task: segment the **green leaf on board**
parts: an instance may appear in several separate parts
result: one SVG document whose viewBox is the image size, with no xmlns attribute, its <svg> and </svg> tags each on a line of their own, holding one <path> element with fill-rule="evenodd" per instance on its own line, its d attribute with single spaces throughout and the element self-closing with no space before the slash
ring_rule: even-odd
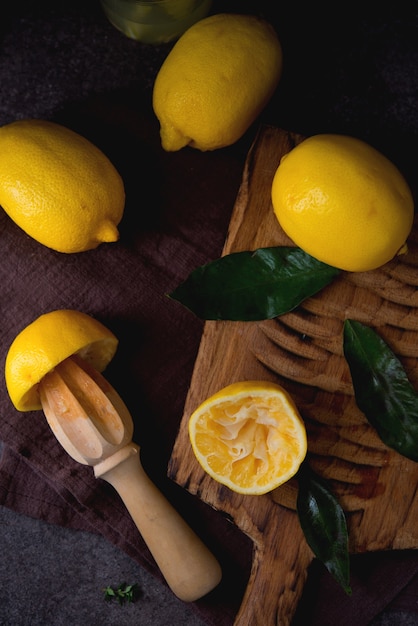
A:
<svg viewBox="0 0 418 626">
<path fill-rule="evenodd" d="M 346 320 L 344 324 L 344 354 L 349 366 L 357 405 L 377 432 L 382 441 L 389 447 L 413 461 L 418 461 L 418 395 L 408 378 L 402 364 L 387 344 L 375 330 L 357 321 Z"/>
<path fill-rule="evenodd" d="M 307 542 L 314 554 L 323 564 L 348 595 L 351 595 L 350 578 L 350 561 L 348 547 L 348 531 L 344 512 L 325 481 L 316 475 L 305 462 L 298 472 L 298 484 L 297 511 L 301 527 Z"/>
<path fill-rule="evenodd" d="M 277 246 L 228 254 L 196 269 L 168 296 L 178 301 L 200 318 L 210 320 L 254 321 L 273 318 L 288 312 L 329 284 L 341 271 L 315 259 L 299 248 Z"/>
</svg>

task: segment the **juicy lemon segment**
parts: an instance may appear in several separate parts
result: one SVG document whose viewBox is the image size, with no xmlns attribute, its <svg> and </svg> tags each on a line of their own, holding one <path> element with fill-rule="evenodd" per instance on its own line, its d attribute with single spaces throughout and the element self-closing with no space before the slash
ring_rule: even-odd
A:
<svg viewBox="0 0 418 626">
<path fill-rule="evenodd" d="M 274 176 L 271 195 L 274 212 L 282 228 L 295 244 L 312 256 L 323 262 L 340 269 L 354 272 L 373 270 L 392 260 L 396 255 L 407 251 L 407 240 L 414 220 L 414 203 L 412 193 L 404 177 L 393 163 L 373 147 L 354 137 L 331 134 L 324 134 L 308 137 L 283 157 Z"/>
<path fill-rule="evenodd" d="M 7 353 L 5 364 L 5 377 L 7 389 L 11 400 L 16 409 L 20 411 L 30 411 L 42 409 L 38 392 L 38 384 L 46 374 L 68 357 L 77 354 L 100 372 L 104 370 L 116 352 L 118 341 L 114 334 L 97 320 L 84 313 L 69 309 L 60 309 L 42 315 L 27 326 L 16 336 Z"/>
<path fill-rule="evenodd" d="M 220 13 L 204 18 L 192 26 L 181 36 L 164 61 L 157 75 L 153 90 L 153 109 L 159 121 L 162 146 L 166 151 L 177 151 L 187 145 L 202 151 L 218 149 L 235 143 L 247 130 L 264 108 L 274 93 L 282 73 L 282 49 L 276 33 L 269 23 L 253 15 Z"/>
<path fill-rule="evenodd" d="M 30 236 L 42 244 L 59 252 L 72 253 L 93 249 L 103 242 L 113 242 L 119 239 L 118 225 L 123 215 L 125 200 L 124 184 L 118 172 L 104 153 L 84 137 L 61 125 L 43 120 L 21 120 L 0 127 L 0 204 L 12 220 Z"/>
<path fill-rule="evenodd" d="M 253 495 L 259 495 L 269 492 L 288 480 L 296 474 L 307 452 L 307 440 L 305 426 L 291 397 L 281 386 L 264 381 L 245 381 L 231 384 L 204 401 L 192 414 L 189 421 L 189 435 L 193 451 L 202 468 L 213 478 L 238 493 Z"/>
</svg>

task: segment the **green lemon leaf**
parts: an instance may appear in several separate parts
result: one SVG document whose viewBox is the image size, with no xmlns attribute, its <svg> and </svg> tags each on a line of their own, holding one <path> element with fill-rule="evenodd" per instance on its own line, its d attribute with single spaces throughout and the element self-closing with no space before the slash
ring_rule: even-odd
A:
<svg viewBox="0 0 418 626">
<path fill-rule="evenodd" d="M 344 354 L 350 370 L 357 404 L 384 443 L 404 456 L 414 461 L 418 461 L 418 395 L 408 378 L 402 364 L 390 348 L 375 330 L 357 321 L 346 320 L 344 324 Z"/>
<path fill-rule="evenodd" d="M 307 298 L 315 294 L 328 284 L 339 274 L 340 270 L 318 261 L 299 248 L 291 247 L 268 247 L 250 251 L 237 252 L 227 255 L 194 270 L 169 296 L 178 301 L 200 318 L 210 320 L 254 321 L 273 318 L 292 310 Z"/>
<path fill-rule="evenodd" d="M 344 512 L 325 481 L 319 477 L 304 463 L 298 473 L 298 480 L 299 484 L 297 502 L 297 511 L 301 527 L 307 542 L 314 554 L 323 564 L 348 595 L 351 595 L 350 578 L 350 563 L 348 547 L 348 531 Z"/>
</svg>

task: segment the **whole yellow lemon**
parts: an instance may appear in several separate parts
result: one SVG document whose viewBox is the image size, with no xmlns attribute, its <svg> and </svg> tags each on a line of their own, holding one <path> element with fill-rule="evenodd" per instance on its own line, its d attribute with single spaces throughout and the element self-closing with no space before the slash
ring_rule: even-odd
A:
<svg viewBox="0 0 418 626">
<path fill-rule="evenodd" d="M 335 134 L 320 134 L 305 139 L 282 158 L 274 177 L 272 185 L 272 203 L 275 214 L 282 228 L 295 244 L 316 259 L 340 269 L 354 272 L 373 270 L 393 259 L 396 255 L 407 251 L 407 239 L 412 227 L 414 216 L 414 202 L 410 188 L 401 172 L 389 159 L 369 144 L 354 137 Z"/>
<path fill-rule="evenodd" d="M 156 77 L 153 92 L 153 109 L 159 121 L 162 146 L 167 151 L 176 151 L 187 145 L 202 151 L 218 149 L 235 143 L 246 131 L 259 115 L 274 93 L 282 73 L 282 49 L 275 30 L 268 22 L 255 16 L 223 13 L 204 18 L 191 27 L 181 36 L 164 61 Z"/>
<path fill-rule="evenodd" d="M 13 221 L 30 236 L 42 244 L 59 252 L 74 253 L 96 248 L 101 242 L 115 242 L 119 237 L 117 226 L 123 215 L 125 200 L 124 184 L 120 175 L 105 154 L 88 140 L 77 133 L 61 125 L 48 121 L 34 119 L 17 121 L 0 127 L 0 204 Z"/>
</svg>

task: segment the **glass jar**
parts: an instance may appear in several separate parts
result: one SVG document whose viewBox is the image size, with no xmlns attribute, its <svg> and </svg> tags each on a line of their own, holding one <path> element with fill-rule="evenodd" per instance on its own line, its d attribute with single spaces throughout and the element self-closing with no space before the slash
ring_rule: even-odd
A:
<svg viewBox="0 0 418 626">
<path fill-rule="evenodd" d="M 114 26 L 128 37 L 145 43 L 158 44 L 169 42 L 178 38 L 194 23 L 207 16 L 211 8 L 212 0 L 101 0 L 102 7 L 109 21 Z"/>
</svg>

